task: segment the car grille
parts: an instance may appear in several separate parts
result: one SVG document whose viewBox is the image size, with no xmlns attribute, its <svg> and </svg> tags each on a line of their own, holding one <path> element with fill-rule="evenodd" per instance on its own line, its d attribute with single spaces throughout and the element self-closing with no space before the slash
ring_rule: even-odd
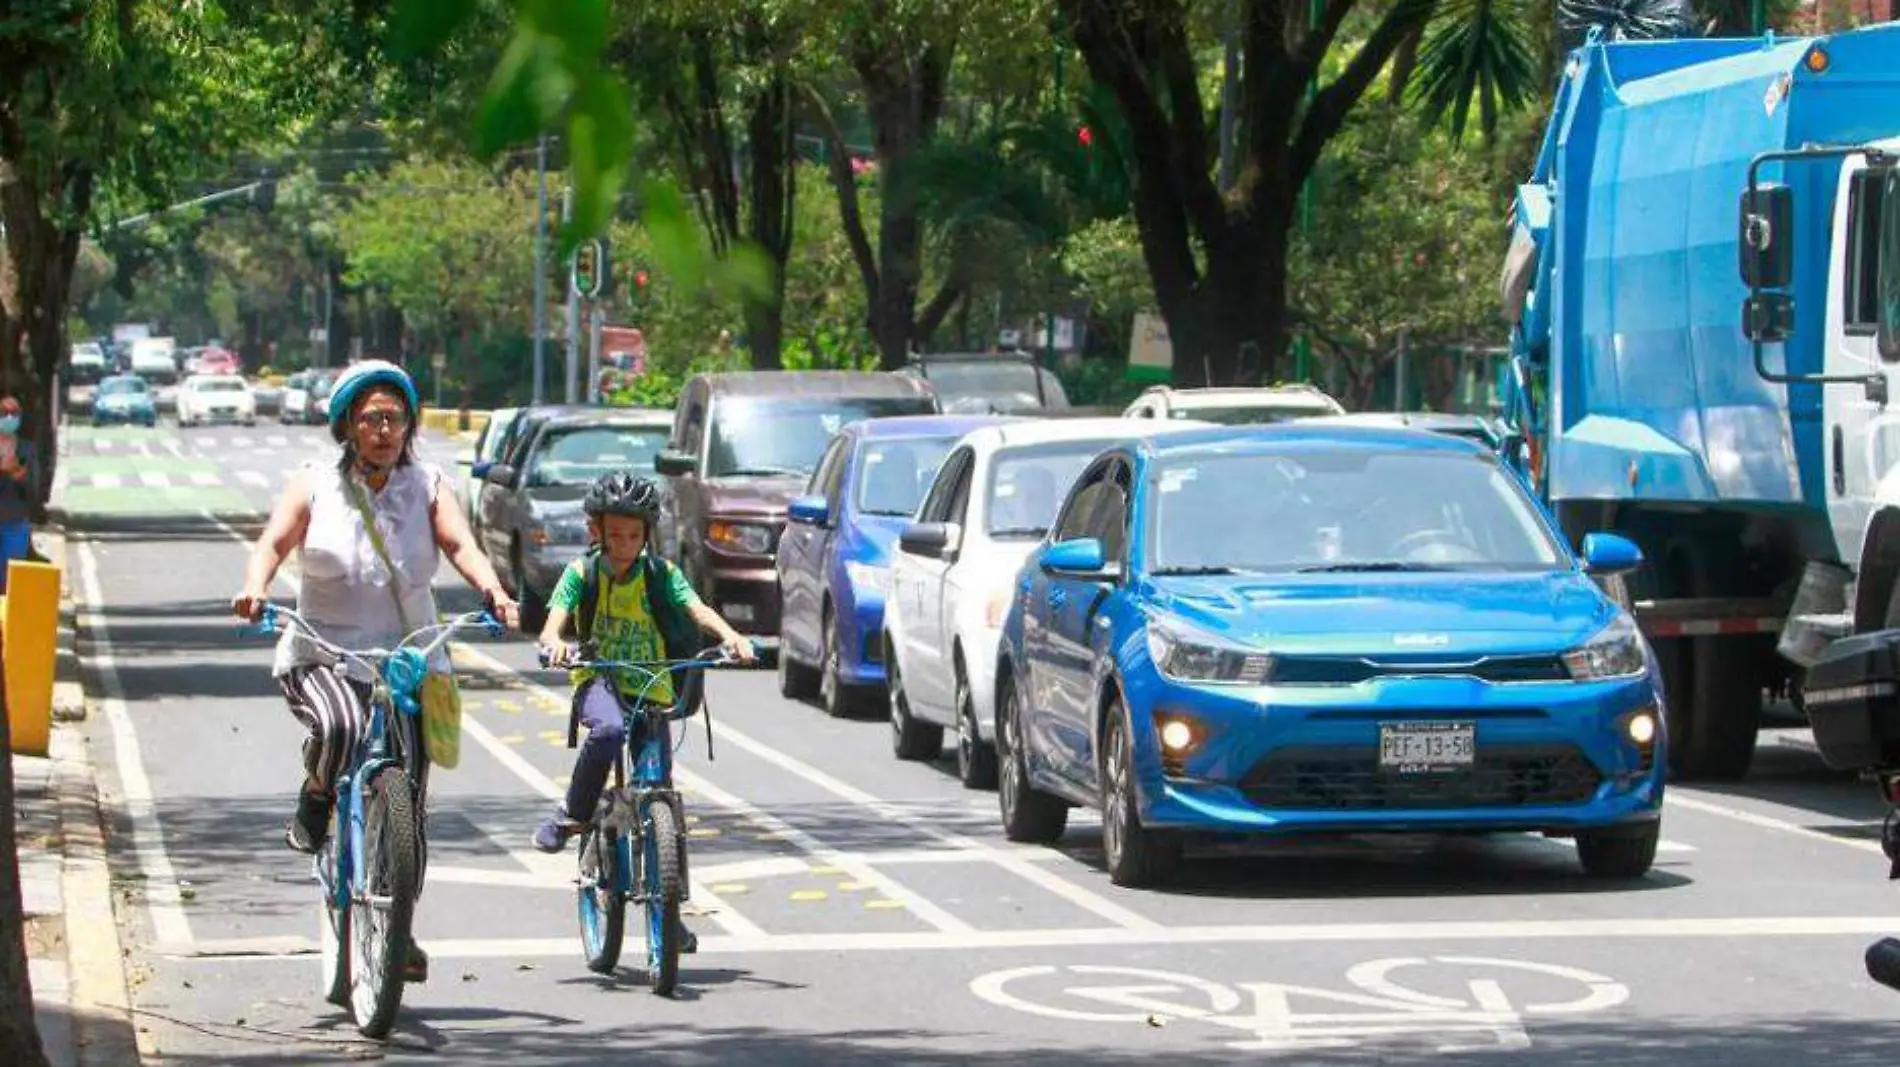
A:
<svg viewBox="0 0 1900 1067">
<path fill-rule="evenodd" d="M 1434 809 L 1579 803 L 1592 797 L 1601 782 L 1601 774 L 1580 750 L 1569 744 L 1479 746 L 1473 767 L 1466 772 L 1433 776 L 1402 777 L 1378 770 L 1376 747 L 1296 747 L 1277 750 L 1256 764 L 1241 782 L 1241 789 L 1253 804 L 1272 809 Z"/>
<path fill-rule="evenodd" d="M 1496 683 L 1567 681 L 1570 675 L 1562 659 L 1553 655 L 1487 657 L 1476 662 L 1443 662 L 1391 660 L 1371 660 L 1353 657 L 1290 656 L 1276 659 L 1271 681 L 1277 685 L 1351 685 L 1383 677 L 1415 676 L 1448 676 L 1473 677 Z"/>
</svg>

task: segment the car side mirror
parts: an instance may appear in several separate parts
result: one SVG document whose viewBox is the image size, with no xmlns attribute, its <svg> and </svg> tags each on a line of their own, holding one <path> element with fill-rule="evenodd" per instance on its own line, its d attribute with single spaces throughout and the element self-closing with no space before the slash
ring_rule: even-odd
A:
<svg viewBox="0 0 1900 1067">
<path fill-rule="evenodd" d="M 513 489 L 518 473 L 515 468 L 506 464 L 497 463 L 491 466 L 483 477 L 490 484 L 507 489 Z"/>
<path fill-rule="evenodd" d="M 477 479 L 485 479 L 487 475 L 495 465 L 494 461 L 476 461 L 464 458 L 458 462 L 471 466 L 471 476 Z"/>
<path fill-rule="evenodd" d="M 1608 576 L 1624 574 L 1635 570 L 1643 564 L 1643 555 L 1639 547 L 1632 541 L 1618 534 L 1603 532 L 1594 532 L 1584 536 L 1581 552 L 1586 570 L 1590 574 Z"/>
<path fill-rule="evenodd" d="M 1739 216 L 1741 271 L 1744 282 L 1752 289 L 1777 289 L 1787 287 L 1792 281 L 1794 232 L 1792 191 L 1787 185 L 1759 184 L 1752 190 L 1745 189 L 1741 194 Z"/>
<path fill-rule="evenodd" d="M 660 474 L 668 476 L 680 476 L 692 474 L 696 467 L 696 457 L 689 453 L 674 449 L 664 449 L 656 456 L 656 469 Z"/>
<path fill-rule="evenodd" d="M 787 516 L 790 522 L 810 526 L 826 526 L 830 520 L 829 501 L 823 496 L 807 496 L 793 499 L 788 506 Z"/>
<path fill-rule="evenodd" d="M 1040 562 L 1041 569 L 1049 574 L 1073 578 L 1109 581 L 1116 577 L 1107 566 L 1101 542 L 1095 538 L 1077 538 L 1052 544 L 1043 552 Z"/>
<path fill-rule="evenodd" d="M 900 534 L 899 549 L 907 554 L 929 559 L 954 560 L 960 546 L 960 526 L 952 523 L 910 523 Z"/>
</svg>

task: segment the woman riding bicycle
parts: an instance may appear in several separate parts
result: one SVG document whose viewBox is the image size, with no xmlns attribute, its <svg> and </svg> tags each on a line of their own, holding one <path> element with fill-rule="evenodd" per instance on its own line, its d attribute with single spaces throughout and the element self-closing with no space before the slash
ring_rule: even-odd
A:
<svg viewBox="0 0 1900 1067">
<path fill-rule="evenodd" d="M 413 381 L 401 368 L 379 359 L 352 364 L 337 378 L 328 404 L 331 435 L 342 449 L 333 467 L 310 463 L 292 475 L 251 555 L 242 591 L 233 601 L 234 612 L 249 621 L 259 619 L 278 569 L 292 550 L 302 550 L 298 611 L 345 648 L 394 647 L 410 629 L 435 622 L 439 613 L 430 585 L 443 555 L 510 628 L 519 627 L 518 604 L 504 592 L 493 568 L 476 543 L 449 482 L 439 468 L 416 460 L 414 446 L 420 403 Z M 303 747 L 304 779 L 295 814 L 284 832 L 287 845 L 314 855 L 324 843 L 334 804 L 333 785 L 368 730 L 371 680 L 359 665 L 338 663 L 293 628 L 280 640 L 273 669 L 293 714 L 308 731 Z M 411 946 L 411 975 L 426 975 L 427 958 Z M 419 801 L 426 778 L 426 761 L 417 759 Z"/>
</svg>

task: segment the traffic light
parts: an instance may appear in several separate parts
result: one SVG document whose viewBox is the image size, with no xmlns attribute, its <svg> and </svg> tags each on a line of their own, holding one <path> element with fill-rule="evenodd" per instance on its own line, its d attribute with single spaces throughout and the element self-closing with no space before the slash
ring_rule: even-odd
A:
<svg viewBox="0 0 1900 1067">
<path fill-rule="evenodd" d="M 629 293 L 631 301 L 637 306 L 644 303 L 647 296 L 650 276 L 647 270 L 642 267 L 633 271 Z"/>
<path fill-rule="evenodd" d="M 1077 134 L 1077 138 L 1080 145 L 1086 148 L 1092 147 L 1093 139 L 1093 135 L 1091 127 L 1085 124 L 1079 127 Z"/>
<path fill-rule="evenodd" d="M 577 294 L 590 298 L 599 296 L 603 288 L 607 271 L 606 253 L 602 242 L 597 239 L 588 239 L 577 247 L 573 260 L 571 286 Z"/>
</svg>

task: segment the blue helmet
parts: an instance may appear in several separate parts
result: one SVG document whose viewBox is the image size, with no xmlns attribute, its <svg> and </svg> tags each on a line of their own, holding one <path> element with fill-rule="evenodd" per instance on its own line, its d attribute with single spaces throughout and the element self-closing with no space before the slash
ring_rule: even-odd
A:
<svg viewBox="0 0 1900 1067">
<path fill-rule="evenodd" d="M 397 387 L 403 398 L 412 422 L 420 407 L 419 394 L 411 378 L 401 367 L 383 360 L 370 359 L 357 362 L 346 368 L 334 383 L 329 401 L 328 420 L 334 437 L 341 439 L 344 432 L 343 426 L 358 398 L 366 388 L 378 385 L 391 385 Z"/>
</svg>

